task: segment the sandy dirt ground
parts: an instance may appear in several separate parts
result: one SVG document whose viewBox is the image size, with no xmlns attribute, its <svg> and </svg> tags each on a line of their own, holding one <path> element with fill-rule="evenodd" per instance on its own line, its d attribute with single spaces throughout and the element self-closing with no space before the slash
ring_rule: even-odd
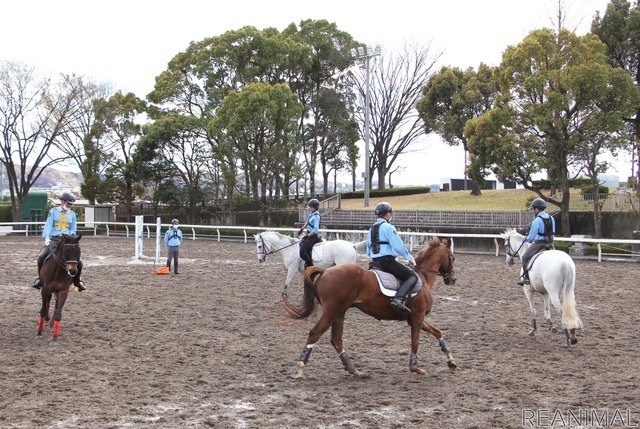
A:
<svg viewBox="0 0 640 429">
<path fill-rule="evenodd" d="M 534 338 L 527 335 L 530 315 L 522 289 L 515 285 L 516 270 L 506 266 L 504 257 L 458 254 L 455 264 L 458 281 L 452 288 L 436 281 L 434 310 L 427 318 L 442 329 L 459 367 L 451 372 L 434 338 L 424 332 L 418 357 L 427 374 L 422 376 L 409 372 L 409 328 L 402 322 L 377 321 L 352 308 L 347 314 L 344 337 L 345 347 L 356 367 L 368 376 L 361 378 L 347 374 L 329 342 L 329 334 L 322 337 L 312 354 L 303 379 L 294 379 L 296 364 L 314 320 L 292 321 L 276 303 L 287 273 L 280 257 L 272 254 L 264 265 L 257 262 L 254 244 L 186 241 L 181 251 L 181 275 L 153 275 L 153 264 L 129 264 L 134 253 L 133 239 L 84 237 L 81 241 L 88 293 L 72 293 L 64 309 L 59 346 L 50 347 L 51 329 L 46 330 L 44 339 L 35 339 L 40 303 L 40 293 L 32 288 L 40 239 L 23 237 L 1 237 L 3 275 L 0 281 L 0 322 L 3 338 L 0 354 L 0 428 L 477 428 L 568 427 L 557 418 L 585 415 L 589 409 L 608 419 L 606 427 L 635 427 L 640 424 L 639 391 L 639 264 L 577 261 L 576 300 L 585 329 L 578 331 L 579 343 L 571 349 L 563 348 L 561 335 L 545 331 L 541 300 L 537 295 L 539 333 Z M 289 295 L 293 305 L 301 302 L 300 278 Z M 145 249 L 154 249 L 154 241 L 145 239 Z M 359 263 L 366 266 L 367 257 L 361 256 Z M 554 310 L 553 323 L 561 323 Z"/>
</svg>

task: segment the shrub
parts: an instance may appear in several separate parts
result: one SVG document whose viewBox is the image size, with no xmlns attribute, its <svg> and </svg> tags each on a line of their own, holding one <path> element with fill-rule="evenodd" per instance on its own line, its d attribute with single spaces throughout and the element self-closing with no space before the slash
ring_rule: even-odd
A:
<svg viewBox="0 0 640 429">
<path fill-rule="evenodd" d="M 428 187 L 405 187 L 401 188 L 395 188 L 379 190 L 370 190 L 370 196 L 378 198 L 382 197 L 393 196 L 411 195 L 428 193 L 432 190 Z M 364 191 L 356 191 L 352 192 L 341 193 L 341 198 L 346 199 L 360 199 L 364 198 Z"/>
</svg>

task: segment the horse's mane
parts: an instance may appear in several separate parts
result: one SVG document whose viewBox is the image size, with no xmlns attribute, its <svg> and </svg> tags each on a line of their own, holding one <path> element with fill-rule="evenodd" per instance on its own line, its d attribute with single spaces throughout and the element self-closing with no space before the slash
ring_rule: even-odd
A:
<svg viewBox="0 0 640 429">
<path fill-rule="evenodd" d="M 431 253 L 435 251 L 440 244 L 442 244 L 440 238 L 438 237 L 434 237 L 429 240 L 427 247 L 424 248 L 418 253 L 417 258 L 427 258 Z"/>
<path fill-rule="evenodd" d="M 509 237 L 514 234 L 519 234 L 515 228 L 509 228 L 511 229 L 507 229 L 502 233 L 500 233 L 500 236 L 504 239 L 506 240 Z"/>
</svg>

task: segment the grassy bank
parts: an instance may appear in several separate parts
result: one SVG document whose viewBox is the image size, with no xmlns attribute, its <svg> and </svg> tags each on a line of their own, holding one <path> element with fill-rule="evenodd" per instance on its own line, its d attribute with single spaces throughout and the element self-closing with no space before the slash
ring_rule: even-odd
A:
<svg viewBox="0 0 640 429">
<path fill-rule="evenodd" d="M 378 198 L 370 198 L 369 209 L 373 210 L 378 202 L 384 201 L 389 202 L 395 210 L 458 210 L 463 211 L 526 210 L 530 201 L 537 196 L 534 192 L 522 189 L 512 189 L 508 190 L 484 190 L 480 196 L 472 196 L 469 191 L 438 192 L 403 196 Z M 351 210 L 360 210 L 365 209 L 363 199 L 342 199 L 341 204 L 342 209 Z"/>
</svg>

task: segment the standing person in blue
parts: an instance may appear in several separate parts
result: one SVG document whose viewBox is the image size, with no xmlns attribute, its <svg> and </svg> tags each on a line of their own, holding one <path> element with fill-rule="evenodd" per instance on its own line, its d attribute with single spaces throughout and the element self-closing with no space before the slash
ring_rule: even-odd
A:
<svg viewBox="0 0 640 429">
<path fill-rule="evenodd" d="M 166 265 L 169 270 L 171 269 L 171 262 L 173 258 L 174 264 L 174 274 L 180 274 L 178 269 L 179 261 L 179 251 L 183 236 L 182 231 L 178 227 L 179 223 L 178 219 L 173 219 L 171 222 L 171 227 L 166 232 L 164 238 L 164 245 L 168 250 L 168 256 Z"/>
<path fill-rule="evenodd" d="M 39 273 L 46 258 L 55 251 L 61 239 L 62 235 L 75 235 L 77 230 L 76 214 L 71 208 L 76 200 L 73 194 L 66 192 L 61 195 L 60 200 L 61 203 L 59 207 L 55 207 L 50 210 L 42 232 L 42 237 L 44 241 L 44 246 L 38 256 L 37 262 L 38 266 L 38 277 L 31 286 L 37 289 L 41 289 L 42 285 Z M 78 271 L 73 282 L 78 291 L 85 291 L 86 287 L 80 276 L 82 271 L 82 261 L 78 262 Z"/>
<path fill-rule="evenodd" d="M 309 217 L 305 225 L 299 230 L 300 234 L 304 233 L 305 234 L 300 244 L 300 258 L 305 261 L 305 269 L 309 267 L 313 266 L 312 253 L 313 246 L 319 241 L 319 230 L 321 221 L 321 217 L 318 211 L 320 203 L 316 198 L 309 200 L 308 205 L 310 212 Z"/>
<path fill-rule="evenodd" d="M 529 208 L 533 210 L 535 216 L 528 235 L 524 238 L 524 242 L 532 243 L 524 254 L 521 259 L 523 268 L 523 273 L 517 284 L 520 285 L 530 284 L 530 280 L 528 274 L 527 266 L 532 257 L 554 241 L 555 227 L 555 220 L 549 214 L 544 211 L 547 206 L 546 202 L 540 198 L 536 198 Z"/>
<path fill-rule="evenodd" d="M 396 229 L 390 222 L 392 216 L 393 210 L 390 204 L 385 202 L 381 202 L 375 206 L 375 214 L 378 218 L 375 224 L 370 228 L 367 239 L 367 253 L 384 271 L 394 275 L 402 282 L 390 304 L 392 308 L 408 316 L 412 311 L 404 305 L 404 301 L 407 294 L 411 291 L 418 281 L 418 276 L 412 269 L 402 264 L 396 260 L 398 254 L 402 255 L 409 263 L 410 266 L 415 266 L 415 261 L 406 248 Z"/>
</svg>

